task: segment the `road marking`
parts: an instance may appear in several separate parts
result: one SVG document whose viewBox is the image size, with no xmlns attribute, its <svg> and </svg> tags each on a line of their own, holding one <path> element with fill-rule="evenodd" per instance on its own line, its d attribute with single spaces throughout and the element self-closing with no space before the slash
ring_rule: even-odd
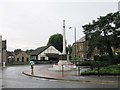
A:
<svg viewBox="0 0 120 90">
<path fill-rule="evenodd" d="M 48 79 L 41 78 L 43 79 L 40 80 L 44 80 L 44 81 Z"/>
<path fill-rule="evenodd" d="M 57 80 L 48 80 L 51 81 L 59 81 Z"/>
</svg>

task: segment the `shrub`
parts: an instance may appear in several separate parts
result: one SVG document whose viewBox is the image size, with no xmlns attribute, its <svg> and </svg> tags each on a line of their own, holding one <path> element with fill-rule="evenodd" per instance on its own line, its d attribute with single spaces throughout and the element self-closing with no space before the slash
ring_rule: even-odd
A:
<svg viewBox="0 0 120 90">
<path fill-rule="evenodd" d="M 90 60 L 88 61 L 83 61 L 79 62 L 78 66 L 89 66 L 93 65 L 93 62 L 95 62 Z"/>
<path fill-rule="evenodd" d="M 106 62 L 107 64 L 109 61 L 109 56 L 108 55 L 100 56 L 96 55 L 95 57 L 94 55 L 94 61 Z M 112 61 L 112 64 L 116 64 L 120 63 L 120 55 L 114 55 L 114 57 Z"/>
<path fill-rule="evenodd" d="M 120 55 L 116 55 L 115 54 L 114 59 L 112 62 L 113 64 L 117 64 L 120 63 Z"/>
<path fill-rule="evenodd" d="M 102 75 L 120 75 L 120 65 L 119 64 L 117 65 L 113 65 L 105 67 L 101 67 L 99 71 L 99 74 Z M 98 75 L 98 69 L 96 67 L 94 70 L 90 70 L 80 73 L 83 75 Z"/>
<path fill-rule="evenodd" d="M 108 63 L 109 59 L 109 56 L 107 55 L 103 55 L 105 56 L 94 56 L 94 61 L 102 61 L 100 62 L 107 61 Z"/>
</svg>

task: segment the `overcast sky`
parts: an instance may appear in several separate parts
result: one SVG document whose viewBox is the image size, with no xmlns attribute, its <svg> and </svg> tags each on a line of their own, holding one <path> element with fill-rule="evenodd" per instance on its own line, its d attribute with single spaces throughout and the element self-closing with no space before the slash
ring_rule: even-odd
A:
<svg viewBox="0 0 120 90">
<path fill-rule="evenodd" d="M 80 0 L 54 0 L 1 0 L 0 3 L 0 35 L 2 35 L 2 38 L 7 40 L 7 50 L 9 50 L 11 51 L 15 49 L 19 49 L 19 48 L 23 50 L 31 49 L 35 49 L 38 47 L 45 46 L 47 43 L 50 36 L 57 33 L 61 33 L 61 35 L 63 30 L 62 28 L 62 24 L 63 26 L 62 20 L 66 20 L 66 34 L 67 44 L 72 44 L 74 41 L 74 31 L 73 29 L 69 30 L 70 25 L 71 26 L 75 26 L 77 29 L 77 39 L 80 39 L 83 35 L 84 37 L 82 26 L 92 21 L 92 20 L 96 20 L 99 16 L 102 16 L 107 14 L 111 12 L 115 12 L 118 11 L 118 1 L 120 0 L 96 0 L 98 1 L 92 0 L 84 0 L 86 1 Z"/>
</svg>

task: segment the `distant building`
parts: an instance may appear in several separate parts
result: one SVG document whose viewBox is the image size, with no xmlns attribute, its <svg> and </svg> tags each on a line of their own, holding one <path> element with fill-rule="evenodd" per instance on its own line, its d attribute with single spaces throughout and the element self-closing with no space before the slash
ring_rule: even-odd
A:
<svg viewBox="0 0 120 90">
<path fill-rule="evenodd" d="M 101 54 L 100 54 L 100 50 L 96 49 L 98 48 L 94 48 L 94 50 L 90 53 L 88 53 L 88 47 L 89 49 L 87 42 L 85 38 L 85 36 L 81 38 L 77 41 L 76 42 L 76 57 L 81 59 L 82 60 L 86 58 L 93 59 L 94 59 L 94 56 L 96 55 L 104 55 L 107 53 Z M 115 50 L 112 46 L 112 49 L 113 53 L 117 55 L 120 54 L 120 48 L 116 48 Z M 73 43 L 71 56 L 74 57 L 75 57 L 75 43 Z"/>
<path fill-rule="evenodd" d="M 7 62 L 7 41 L 6 40 L 2 40 L 2 62 L 8 63 Z"/>
<path fill-rule="evenodd" d="M 59 54 L 61 54 L 61 52 L 57 50 L 54 46 L 50 45 L 46 46 L 45 46 L 37 48 L 36 50 L 32 51 L 31 55 L 31 59 L 33 59 L 37 61 L 58 61 L 59 59 Z"/>
<path fill-rule="evenodd" d="M 76 43 L 77 44 L 73 43 L 71 56 L 74 57 L 75 55 L 75 44 L 76 46 L 76 57 L 81 59 L 82 60 L 86 58 L 91 58 L 92 60 L 94 56 L 99 54 L 99 50 L 95 49 L 94 50 L 91 54 L 91 56 L 88 56 L 88 47 L 87 42 L 85 38 L 85 36 L 83 36 L 83 37 L 76 41 Z"/>
<path fill-rule="evenodd" d="M 30 55 L 23 51 L 22 51 L 17 54 L 15 54 L 15 62 L 22 63 L 28 63 L 30 59 Z"/>
<path fill-rule="evenodd" d="M 84 56 L 85 56 L 87 51 L 87 47 L 86 43 L 85 36 L 81 38 L 77 41 L 76 40 L 76 45 L 74 42 L 72 48 L 72 53 L 71 54 L 73 58 L 75 55 L 75 44 L 76 46 L 76 54 L 77 58 L 84 58 Z"/>
</svg>

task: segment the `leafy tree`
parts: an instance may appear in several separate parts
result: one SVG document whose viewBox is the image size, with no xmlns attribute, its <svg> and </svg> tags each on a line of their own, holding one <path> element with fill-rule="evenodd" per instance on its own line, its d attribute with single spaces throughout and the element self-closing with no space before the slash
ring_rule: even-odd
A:
<svg viewBox="0 0 120 90">
<path fill-rule="evenodd" d="M 92 23 L 87 24 L 83 26 L 84 32 L 86 36 L 86 41 L 87 39 L 89 48 L 88 53 L 90 53 L 96 48 L 100 50 L 100 52 L 105 53 L 103 54 L 107 53 L 109 55 L 110 63 L 113 59 L 113 54 L 112 47 L 117 48 L 119 48 L 120 46 L 120 29 L 119 31 L 120 25 L 120 13 L 118 12 L 114 12 L 116 13 L 110 13 L 105 16 L 101 16 L 96 20 L 98 21 L 93 20 Z"/>
<path fill-rule="evenodd" d="M 57 33 L 58 34 L 55 34 L 51 36 L 50 37 L 48 42 L 47 45 L 51 44 L 52 45 L 61 52 L 62 52 L 63 48 L 63 36 L 62 35 Z"/>
<path fill-rule="evenodd" d="M 16 54 L 18 54 L 23 50 L 19 49 L 15 49 L 14 52 Z"/>
</svg>

